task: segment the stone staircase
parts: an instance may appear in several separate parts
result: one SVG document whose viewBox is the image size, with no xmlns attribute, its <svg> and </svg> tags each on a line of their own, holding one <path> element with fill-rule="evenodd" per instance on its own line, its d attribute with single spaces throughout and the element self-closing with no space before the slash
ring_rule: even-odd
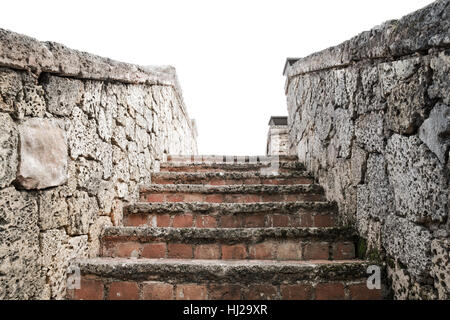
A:
<svg viewBox="0 0 450 320">
<path fill-rule="evenodd" d="M 272 166 L 267 157 L 229 157 L 216 156 L 190 157 L 168 157 L 168 161 L 160 166 L 161 171 L 152 175 L 153 184 L 140 188 L 140 202 L 125 208 L 123 226 L 105 228 L 101 237 L 101 257 L 76 262 L 82 275 L 80 289 L 68 290 L 68 299 L 249 299 L 381 299 L 381 290 L 368 290 L 366 284 L 368 263 L 355 259 L 355 235 L 352 230 L 335 226 L 336 206 L 326 201 L 323 190 L 306 172 L 303 165 L 293 156 L 279 156 L 278 175 L 269 175 L 264 172 Z"/>
</svg>

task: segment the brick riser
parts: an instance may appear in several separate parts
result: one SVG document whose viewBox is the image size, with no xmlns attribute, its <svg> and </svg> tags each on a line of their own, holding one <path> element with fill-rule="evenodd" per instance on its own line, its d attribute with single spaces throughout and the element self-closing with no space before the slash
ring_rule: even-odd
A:
<svg viewBox="0 0 450 320">
<path fill-rule="evenodd" d="M 336 282 L 314 283 L 307 281 L 294 284 L 270 284 L 264 283 L 260 284 L 244 285 L 233 283 L 172 283 L 156 281 L 115 281 L 93 276 L 82 277 L 81 284 L 84 290 L 69 291 L 68 295 L 70 299 L 78 300 L 82 299 L 87 300 L 328 300 L 332 299 L 347 300 L 376 300 L 381 298 L 380 290 L 368 290 L 364 279 L 357 281 L 342 281 Z"/>
<path fill-rule="evenodd" d="M 239 214 L 196 214 L 190 213 L 168 214 L 154 214 L 150 213 L 134 214 L 125 213 L 123 219 L 124 226 L 135 226 L 164 227 L 183 228 L 187 227 L 204 228 L 236 228 L 275 227 L 333 227 L 335 224 L 335 213 L 315 213 L 289 214 L 281 214 L 263 213 Z"/>
</svg>

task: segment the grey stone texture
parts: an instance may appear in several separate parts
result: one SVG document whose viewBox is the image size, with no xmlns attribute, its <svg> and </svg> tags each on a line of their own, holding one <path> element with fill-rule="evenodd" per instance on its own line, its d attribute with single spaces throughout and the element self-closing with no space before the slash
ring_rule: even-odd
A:
<svg viewBox="0 0 450 320">
<path fill-rule="evenodd" d="M 449 86 L 450 0 L 439 0 L 398 20 L 393 20 L 338 45 L 298 60 L 286 69 L 286 94 L 289 118 L 288 126 L 290 153 L 297 155 L 324 188 L 328 199 L 337 201 L 340 224 L 354 226 L 361 237 L 366 238 L 368 250 L 376 251 L 388 264 L 388 274 L 391 279 L 393 295 L 397 299 L 427 299 L 448 298 L 450 284 L 447 265 L 449 250 L 447 238 L 449 234 L 449 135 Z"/>
<path fill-rule="evenodd" d="M 168 154 L 197 154 L 196 134 L 186 110 L 173 67 L 142 67 L 118 62 L 69 49 L 57 43 L 41 43 L 31 38 L 0 29 L 0 142 L 0 299 L 65 299 L 67 270 L 71 260 L 97 256 L 100 248 L 99 236 L 105 226 L 121 224 L 123 206 L 138 199 L 138 186 L 150 182 L 150 173 L 159 170 L 159 162 Z"/>
</svg>

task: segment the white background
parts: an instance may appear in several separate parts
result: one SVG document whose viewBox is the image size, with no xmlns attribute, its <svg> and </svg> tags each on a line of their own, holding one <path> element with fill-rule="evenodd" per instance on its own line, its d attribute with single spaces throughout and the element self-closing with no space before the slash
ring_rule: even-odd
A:
<svg viewBox="0 0 450 320">
<path fill-rule="evenodd" d="M 0 27 L 31 36 L 43 41 L 57 41 L 72 48 L 127 62 L 144 65 L 170 64 L 176 67 L 190 117 L 196 119 L 199 133 L 198 141 L 200 154 L 254 155 L 265 153 L 268 119 L 273 115 L 287 115 L 282 72 L 286 57 L 301 57 L 344 41 L 387 20 L 399 18 L 432 2 L 431 0 L 369 0 L 252 1 L 246 0 L 210 1 L 175 1 L 171 0 L 149 1 L 98 1 L 93 0 L 59 1 L 37 0 L 33 1 L 11 0 L 1 2 Z"/>
</svg>

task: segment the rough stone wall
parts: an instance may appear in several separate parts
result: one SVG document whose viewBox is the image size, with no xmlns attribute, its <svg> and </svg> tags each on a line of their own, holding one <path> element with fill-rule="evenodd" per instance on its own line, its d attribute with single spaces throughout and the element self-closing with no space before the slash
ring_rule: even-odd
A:
<svg viewBox="0 0 450 320">
<path fill-rule="evenodd" d="M 269 155 L 287 155 L 289 152 L 289 144 L 288 131 L 288 127 L 284 125 L 271 125 L 269 128 L 267 143 L 267 147 L 266 154 Z"/>
<path fill-rule="evenodd" d="M 286 91 L 289 117 L 290 153 L 298 155 L 326 190 L 328 199 L 338 202 L 341 224 L 354 226 L 365 241 L 361 241 L 361 249 L 369 257 L 385 261 L 394 296 L 398 299 L 450 299 L 449 235 L 450 231 L 449 209 L 450 79 L 450 6 L 448 0 L 436 2 L 397 21 L 390 21 L 339 45 L 300 59 L 287 69 Z"/>
<path fill-rule="evenodd" d="M 170 67 L 140 67 L 117 62 L 73 50 L 54 43 L 42 43 L 30 38 L 0 29 L 0 299 L 61 299 L 65 297 L 67 268 L 71 258 L 96 257 L 99 247 L 98 236 L 103 226 L 121 224 L 123 205 L 138 199 L 138 186 L 150 182 L 150 172 L 159 170 L 159 162 L 168 154 L 197 154 L 196 133 L 186 112 L 174 70 Z"/>
</svg>

